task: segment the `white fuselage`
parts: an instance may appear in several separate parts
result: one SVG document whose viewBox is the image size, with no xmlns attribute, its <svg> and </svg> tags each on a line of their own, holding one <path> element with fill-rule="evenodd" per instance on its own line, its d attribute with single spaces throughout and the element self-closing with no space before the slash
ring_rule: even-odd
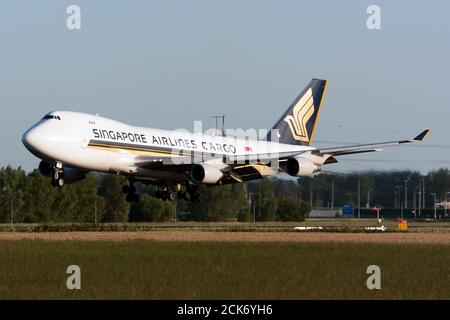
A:
<svg viewBox="0 0 450 320">
<path fill-rule="evenodd" d="M 227 136 L 227 137 L 191 133 L 181 130 L 172 131 L 132 126 L 96 115 L 64 111 L 50 113 L 28 130 L 23 136 L 22 140 L 27 149 L 39 158 L 50 163 L 56 163 L 61 165 L 91 171 L 108 172 L 133 176 L 144 179 L 169 179 L 173 177 L 174 173 L 163 171 L 144 169 L 138 165 L 144 161 L 155 161 L 180 158 L 189 155 L 194 155 L 199 158 L 215 156 L 224 157 L 236 157 L 287 152 L 301 152 L 315 149 L 311 147 L 282 144 L 275 142 L 247 139 Z"/>
</svg>

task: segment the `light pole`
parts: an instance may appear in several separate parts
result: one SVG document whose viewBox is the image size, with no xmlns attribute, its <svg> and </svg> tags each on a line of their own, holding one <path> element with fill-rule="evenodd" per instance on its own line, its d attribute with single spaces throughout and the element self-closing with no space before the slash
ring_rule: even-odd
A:
<svg viewBox="0 0 450 320">
<path fill-rule="evenodd" d="M 214 115 L 216 116 L 212 116 L 212 118 L 215 118 L 216 122 L 216 133 L 218 133 L 220 132 L 222 136 L 225 136 L 225 131 L 224 127 L 225 119 L 225 115 Z M 222 121 L 221 126 L 221 130 L 219 130 L 219 119 L 223 120 Z"/>
<path fill-rule="evenodd" d="M 419 218 L 420 216 L 420 210 L 422 207 L 422 186 L 419 185 Z"/>
<path fill-rule="evenodd" d="M 398 191 L 394 190 L 394 208 L 397 208 L 397 192 Z"/>
<path fill-rule="evenodd" d="M 404 180 L 405 186 L 405 199 L 404 208 L 406 209 L 408 207 L 407 202 L 408 204 L 407 199 L 407 186 L 409 179 L 410 178 Z"/>
<path fill-rule="evenodd" d="M 403 220 L 403 203 L 401 203 L 401 220 Z"/>
<path fill-rule="evenodd" d="M 332 177 L 332 183 L 331 188 L 332 186 L 331 202 L 331 207 L 334 208 L 334 177 Z"/>
<path fill-rule="evenodd" d="M 436 193 L 431 193 L 432 196 L 434 196 L 434 218 L 436 221 Z"/>
<path fill-rule="evenodd" d="M 395 208 L 399 208 L 400 206 L 401 190 L 399 190 L 403 187 L 401 185 L 398 185 L 394 187 L 397 189 L 396 195 L 397 195 L 396 199 Z"/>
<path fill-rule="evenodd" d="M 422 208 L 425 209 L 426 192 L 425 191 L 425 182 L 423 177 L 422 179 L 422 197 L 423 195 L 422 202 Z"/>
<path fill-rule="evenodd" d="M 254 223 L 256 223 L 256 201 L 255 197 L 256 199 L 256 194 L 253 194 L 254 199 L 253 203 L 254 201 L 253 206 L 253 213 Z"/>
<path fill-rule="evenodd" d="M 358 174 L 358 219 L 360 219 L 360 177 Z"/>
<path fill-rule="evenodd" d="M 94 223 L 96 226 L 97 222 L 97 218 L 98 208 L 97 200 L 97 196 L 96 194 L 95 201 L 94 216 Z"/>
<path fill-rule="evenodd" d="M 11 223 L 13 226 L 14 222 L 14 210 L 13 201 L 13 197 L 11 194 L 11 200 L 10 198 L 11 205 L 10 203 L 11 207 Z"/>
</svg>

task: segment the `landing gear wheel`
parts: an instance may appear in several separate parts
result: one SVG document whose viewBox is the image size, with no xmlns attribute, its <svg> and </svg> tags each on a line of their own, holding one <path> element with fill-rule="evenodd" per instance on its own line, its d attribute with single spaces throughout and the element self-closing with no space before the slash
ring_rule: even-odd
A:
<svg viewBox="0 0 450 320">
<path fill-rule="evenodd" d="M 132 202 L 136 203 L 139 202 L 140 198 L 139 195 L 135 194 L 127 194 L 126 199 L 126 201 L 130 203 Z"/>
<path fill-rule="evenodd" d="M 57 186 L 59 187 L 63 187 L 65 182 L 64 183 L 64 179 L 62 177 L 60 178 L 56 181 Z"/>
<path fill-rule="evenodd" d="M 177 193 L 175 192 L 168 192 L 168 198 L 170 201 L 174 201 L 177 197 Z"/>
<path fill-rule="evenodd" d="M 126 201 L 130 203 L 133 202 L 139 202 L 139 195 L 136 194 L 136 189 L 134 185 L 134 182 L 131 178 L 129 184 L 130 185 L 125 185 L 122 187 L 122 191 L 125 195 L 126 193 Z"/>
<path fill-rule="evenodd" d="M 126 196 L 126 201 L 129 203 L 133 202 L 132 201 L 132 195 L 128 194 Z"/>
<path fill-rule="evenodd" d="M 197 193 L 193 194 L 191 196 L 191 201 L 194 203 L 200 203 L 202 200 L 201 194 Z"/>
<path fill-rule="evenodd" d="M 184 192 L 183 197 L 184 200 L 186 201 L 190 201 L 191 199 L 191 194 L 188 192 Z"/>
</svg>

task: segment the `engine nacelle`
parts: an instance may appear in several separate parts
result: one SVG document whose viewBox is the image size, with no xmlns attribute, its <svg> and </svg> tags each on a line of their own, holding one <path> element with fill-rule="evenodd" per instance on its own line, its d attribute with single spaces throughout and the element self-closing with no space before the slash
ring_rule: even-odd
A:
<svg viewBox="0 0 450 320">
<path fill-rule="evenodd" d="M 196 164 L 192 167 L 191 172 L 191 178 L 197 183 L 215 184 L 217 182 L 223 177 L 223 173 L 220 169 L 215 166 L 209 164 L 203 163 L 201 164 Z"/>
<path fill-rule="evenodd" d="M 292 157 L 294 158 L 289 158 L 286 163 L 286 171 L 289 175 L 294 176 L 309 176 L 313 174 L 315 172 L 320 171 L 320 167 L 319 166 L 315 164 L 309 159 L 302 157 Z"/>
<path fill-rule="evenodd" d="M 38 168 L 40 173 L 44 176 L 46 177 L 50 177 L 52 173 L 53 167 L 52 169 L 52 165 L 44 161 L 41 161 Z"/>
<path fill-rule="evenodd" d="M 64 168 L 63 172 L 63 176 L 64 182 L 69 184 L 72 183 L 82 180 L 86 178 L 87 171 L 71 168 Z"/>
</svg>

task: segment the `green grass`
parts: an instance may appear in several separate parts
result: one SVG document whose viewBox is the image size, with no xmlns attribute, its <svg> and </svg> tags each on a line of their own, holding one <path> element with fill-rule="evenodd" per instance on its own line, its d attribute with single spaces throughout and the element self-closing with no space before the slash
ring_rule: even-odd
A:
<svg viewBox="0 0 450 320">
<path fill-rule="evenodd" d="M 308 244 L 304 243 L 188 242 L 125 241 L 121 242 L 43 241 L 0 241 L 0 299 L 231 299 L 450 299 L 450 247 L 432 245 L 382 245 L 339 243 Z M 80 265 L 82 272 L 82 289 L 71 291 L 65 288 L 67 266 L 73 264 Z M 372 264 L 381 266 L 381 290 L 368 290 L 366 286 L 366 267 Z"/>
</svg>

